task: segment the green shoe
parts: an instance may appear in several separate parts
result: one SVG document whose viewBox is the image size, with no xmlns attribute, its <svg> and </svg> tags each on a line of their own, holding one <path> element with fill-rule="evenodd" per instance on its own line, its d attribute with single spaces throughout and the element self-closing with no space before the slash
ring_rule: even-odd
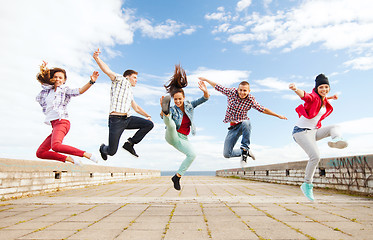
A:
<svg viewBox="0 0 373 240">
<path fill-rule="evenodd" d="M 313 184 L 309 183 L 303 183 L 300 187 L 302 191 L 306 198 L 307 197 L 310 201 L 314 201 L 313 190 Z"/>
</svg>

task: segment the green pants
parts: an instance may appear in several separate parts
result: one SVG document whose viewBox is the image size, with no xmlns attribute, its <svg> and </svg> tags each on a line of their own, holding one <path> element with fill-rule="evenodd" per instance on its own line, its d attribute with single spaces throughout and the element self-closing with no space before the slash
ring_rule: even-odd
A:
<svg viewBox="0 0 373 240">
<path fill-rule="evenodd" d="M 194 150 L 192 146 L 189 142 L 187 136 L 183 134 L 177 132 L 175 122 L 172 120 L 170 114 L 168 117 L 166 116 L 163 117 L 164 123 L 165 123 L 167 128 L 166 129 L 165 138 L 168 143 L 174 147 L 179 151 L 185 154 L 186 156 L 185 160 L 182 163 L 177 173 L 181 175 L 185 175 L 184 174 L 196 157 L 195 151 Z"/>
</svg>

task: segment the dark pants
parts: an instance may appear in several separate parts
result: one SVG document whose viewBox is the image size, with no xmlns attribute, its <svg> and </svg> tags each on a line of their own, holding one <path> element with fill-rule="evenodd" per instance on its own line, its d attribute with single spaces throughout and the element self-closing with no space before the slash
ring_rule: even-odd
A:
<svg viewBox="0 0 373 240">
<path fill-rule="evenodd" d="M 154 126 L 153 122 L 149 120 L 142 118 L 134 116 L 126 117 L 128 116 L 123 116 L 109 115 L 109 145 L 103 147 L 102 151 L 108 155 L 113 156 L 117 151 L 119 143 L 120 138 L 122 134 L 125 129 L 139 129 L 134 135 L 133 137 L 128 139 L 131 143 L 136 144 L 140 142 L 145 136 Z"/>
</svg>

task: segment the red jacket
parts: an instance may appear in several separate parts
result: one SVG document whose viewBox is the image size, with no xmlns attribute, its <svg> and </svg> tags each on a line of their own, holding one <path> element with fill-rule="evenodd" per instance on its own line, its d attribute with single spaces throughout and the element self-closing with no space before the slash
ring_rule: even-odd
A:
<svg viewBox="0 0 373 240">
<path fill-rule="evenodd" d="M 313 90 L 312 93 L 308 93 L 304 92 L 304 97 L 300 98 L 305 101 L 305 103 L 300 105 L 295 109 L 299 116 L 303 116 L 308 119 L 312 119 L 313 118 L 319 113 L 321 106 L 322 102 L 318 94 Z M 319 128 L 321 127 L 321 121 L 331 114 L 333 110 L 333 108 L 329 102 L 325 97 L 324 103 L 326 108 L 326 112 L 320 119 L 316 127 Z"/>
</svg>

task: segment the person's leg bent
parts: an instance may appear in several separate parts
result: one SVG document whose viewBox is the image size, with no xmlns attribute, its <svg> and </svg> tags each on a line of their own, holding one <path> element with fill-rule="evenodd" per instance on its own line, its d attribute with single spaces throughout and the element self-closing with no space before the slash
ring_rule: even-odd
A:
<svg viewBox="0 0 373 240">
<path fill-rule="evenodd" d="M 250 120 L 244 120 L 241 124 L 240 126 L 242 134 L 241 147 L 243 149 L 247 150 L 251 147 L 249 147 L 250 143 L 251 129 L 251 124 Z"/>
<path fill-rule="evenodd" d="M 52 123 L 53 131 L 52 129 L 51 143 L 51 147 L 53 151 L 57 152 L 64 153 L 76 156 L 83 157 L 84 153 L 85 152 L 81 150 L 71 146 L 62 144 L 64 138 L 67 134 L 69 132 L 70 126 L 70 122 L 65 119 L 61 119 L 63 120 L 53 121 Z"/>
<path fill-rule="evenodd" d="M 320 156 L 318 148 L 316 142 L 316 131 L 318 130 L 308 130 L 303 132 L 295 133 L 293 136 L 298 145 L 302 146 L 301 147 L 306 153 L 309 157 L 309 159 L 305 172 L 305 182 L 308 183 L 312 183 L 314 174 L 316 170 L 316 168 L 320 160 Z"/>
<path fill-rule="evenodd" d="M 110 116 L 109 117 L 109 144 L 108 146 L 104 146 L 102 147 L 102 151 L 106 154 L 112 156 L 117 152 L 118 147 L 120 138 L 122 134 L 128 123 L 128 122 L 125 116 L 116 116 L 112 115 Z"/>
<path fill-rule="evenodd" d="M 239 126 L 237 126 L 229 130 L 225 139 L 224 145 L 223 156 L 226 158 L 237 157 L 241 156 L 241 150 L 239 149 L 233 149 L 238 140 L 238 139 L 241 135 L 241 132 Z"/>
<path fill-rule="evenodd" d="M 127 121 L 129 121 L 125 129 L 139 129 L 134 135 L 133 137 L 129 138 L 129 141 L 133 144 L 138 144 L 145 136 L 154 126 L 153 122 L 149 120 L 139 117 L 135 116 L 131 116 L 127 118 Z"/>
<path fill-rule="evenodd" d="M 55 160 L 65 162 L 67 156 L 63 155 L 53 151 L 49 151 L 51 150 L 51 144 L 52 134 L 50 134 L 43 142 L 39 147 L 36 153 L 37 158 Z"/>
<path fill-rule="evenodd" d="M 175 147 L 180 142 L 180 138 L 179 137 L 176 129 L 176 125 L 174 121 L 172 119 L 170 114 L 169 116 L 165 116 L 164 115 L 163 120 L 166 126 L 165 139 L 169 144 Z"/>
</svg>

